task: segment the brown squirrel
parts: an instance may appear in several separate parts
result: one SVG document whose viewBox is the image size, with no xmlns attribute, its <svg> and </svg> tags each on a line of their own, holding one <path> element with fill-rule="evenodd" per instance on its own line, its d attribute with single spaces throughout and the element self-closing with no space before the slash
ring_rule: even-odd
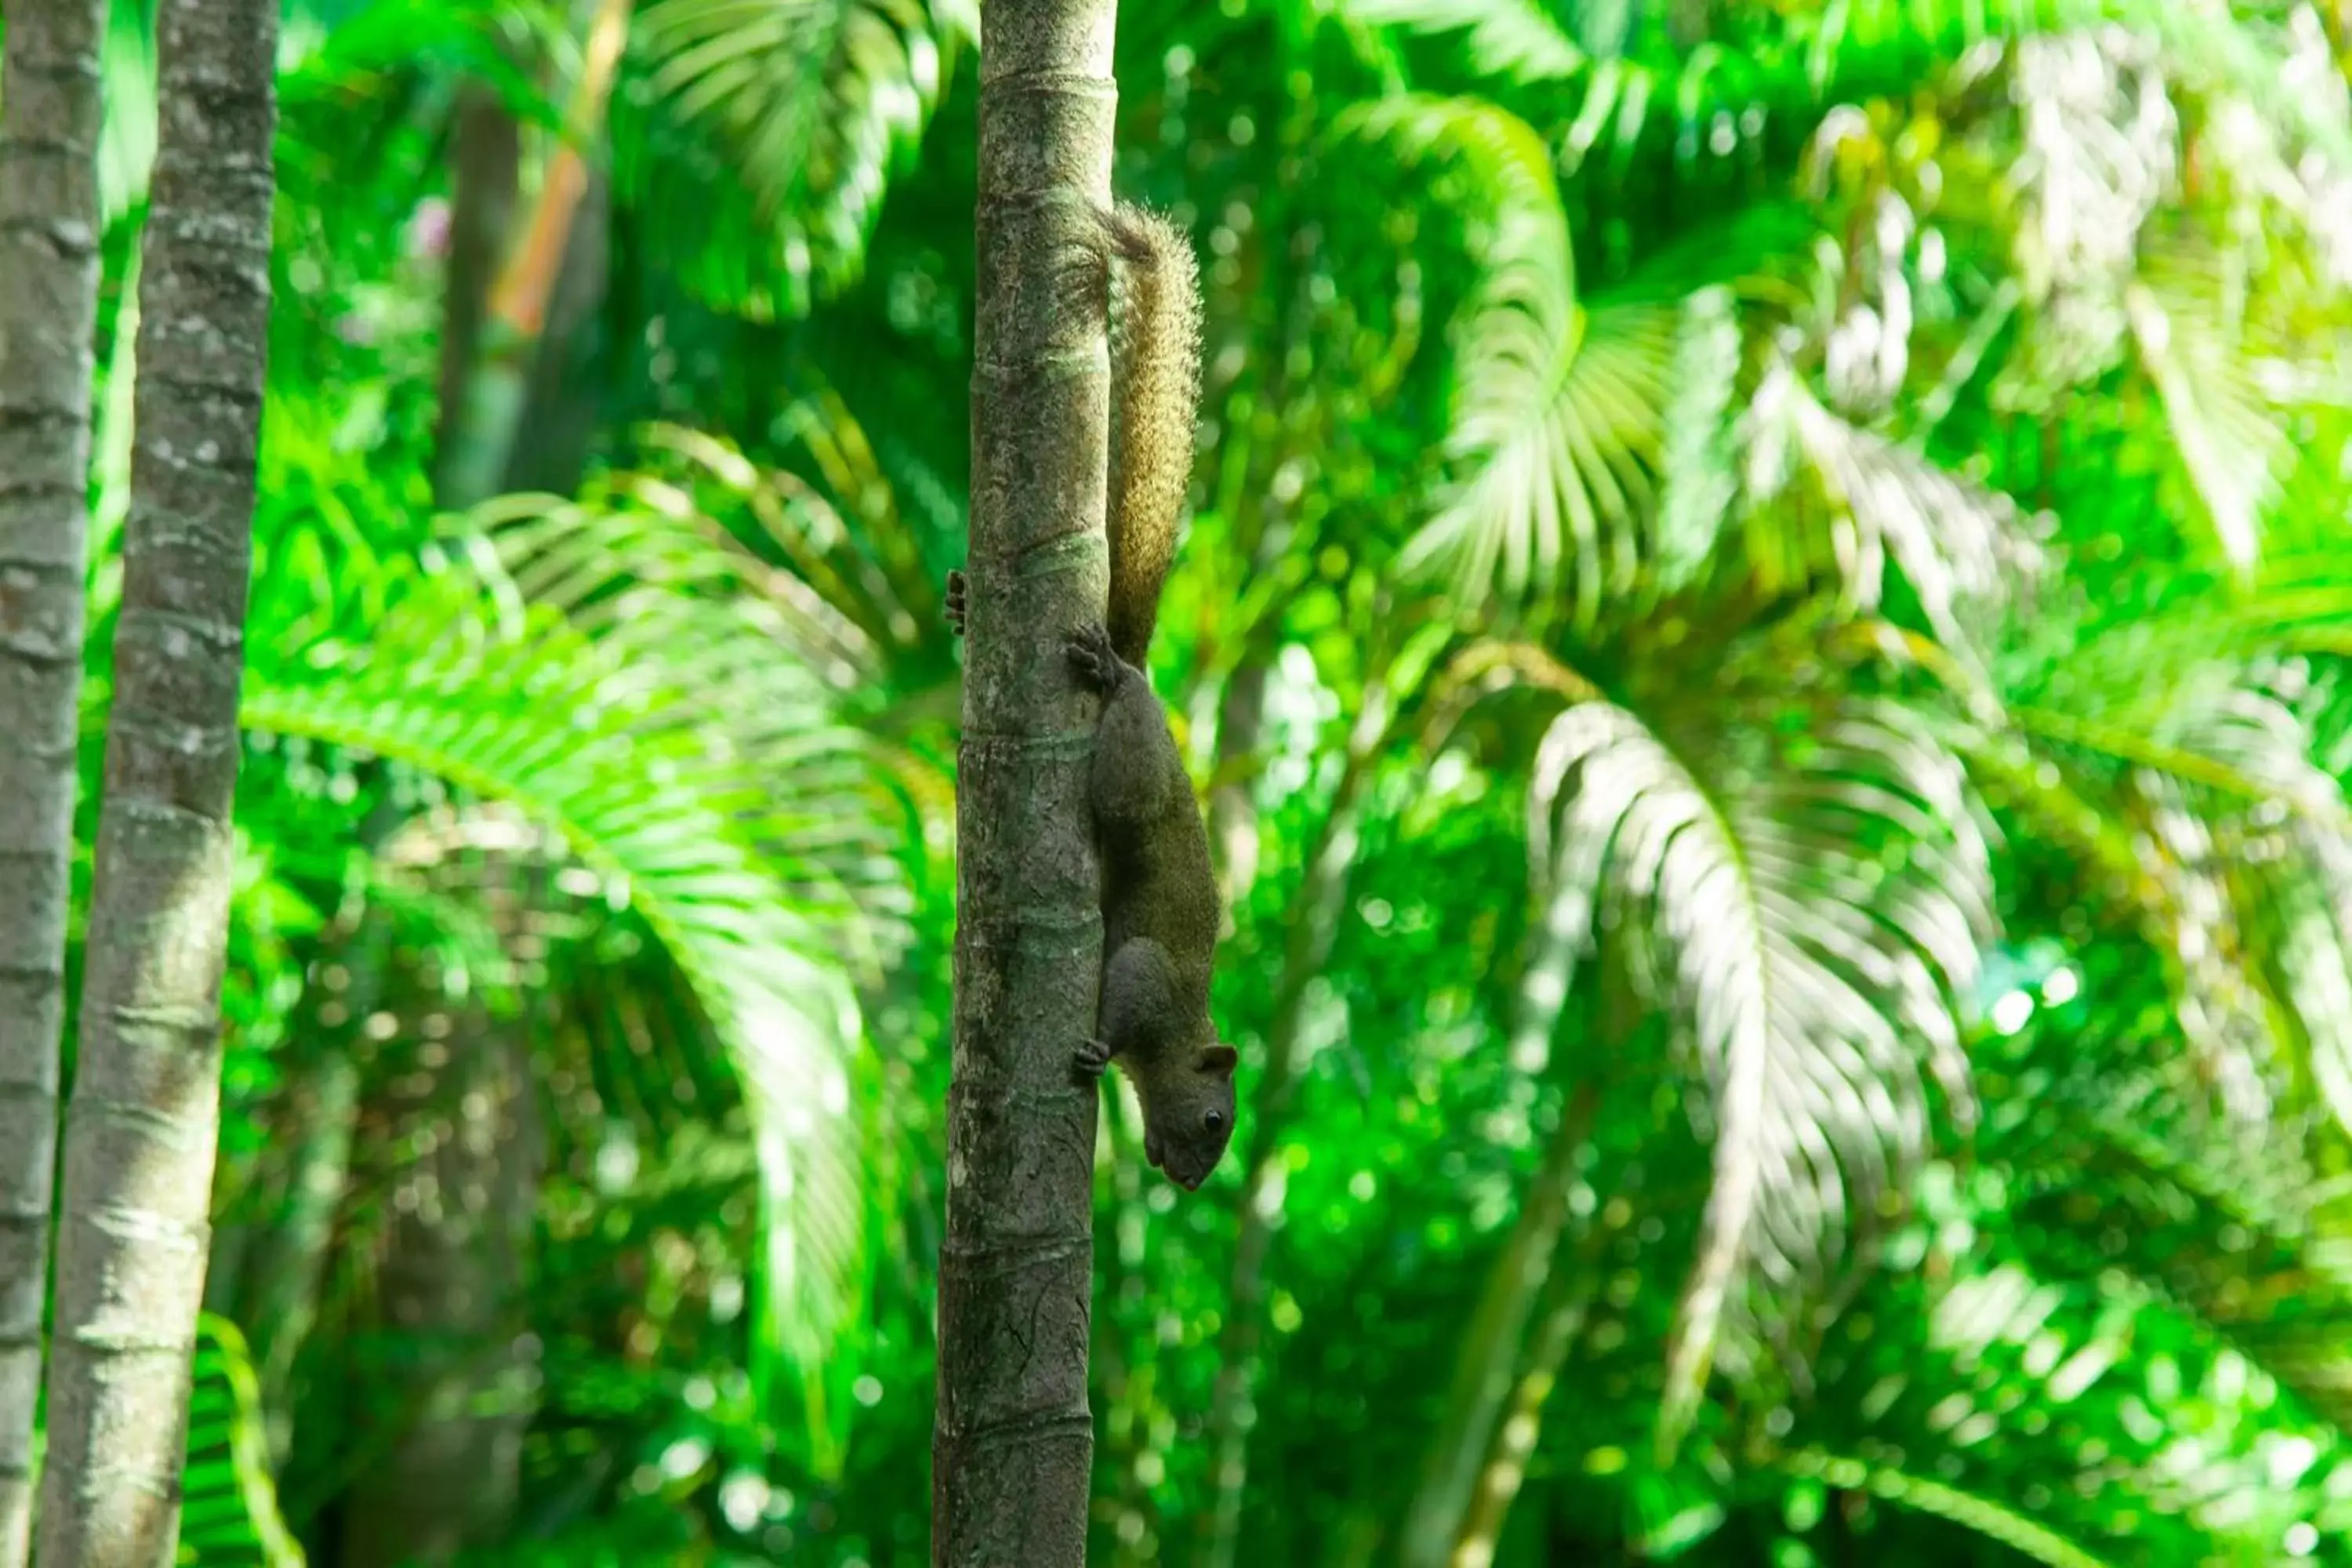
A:
<svg viewBox="0 0 2352 1568">
<path fill-rule="evenodd" d="M 1220 913 L 1204 821 L 1160 701 L 1144 670 L 1161 589 L 1172 562 L 1192 466 L 1200 373 L 1201 311 L 1196 262 L 1186 237 L 1157 214 L 1121 203 L 1096 218 L 1088 282 L 1105 300 L 1115 266 L 1125 280 L 1114 331 L 1113 468 L 1110 479 L 1108 625 L 1087 625 L 1068 638 L 1068 658 L 1077 679 L 1103 696 L 1089 789 L 1103 865 L 1104 967 L 1097 1037 L 1077 1051 L 1077 1066 L 1097 1078 L 1116 1057 L 1135 1086 L 1145 1114 L 1147 1159 L 1183 1188 L 1196 1191 L 1222 1158 L 1235 1129 L 1234 1048 L 1219 1040 L 1206 1006 Z M 947 584 L 947 617 L 958 636 L 964 630 L 965 576 L 951 571 Z"/>
</svg>

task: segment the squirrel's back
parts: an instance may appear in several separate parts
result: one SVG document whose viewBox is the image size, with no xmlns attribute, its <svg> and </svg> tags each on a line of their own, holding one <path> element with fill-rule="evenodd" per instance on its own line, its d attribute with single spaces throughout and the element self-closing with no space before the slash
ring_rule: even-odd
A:
<svg viewBox="0 0 2352 1568">
<path fill-rule="evenodd" d="M 1121 275 L 1122 307 L 1114 313 L 1115 374 L 1109 510 L 1110 568 L 1108 632 L 1120 659 L 1144 668 L 1162 588 L 1172 563 L 1193 460 L 1201 368 L 1201 309 L 1197 265 L 1189 239 L 1163 216 L 1122 202 L 1102 220 L 1106 242 Z"/>
</svg>

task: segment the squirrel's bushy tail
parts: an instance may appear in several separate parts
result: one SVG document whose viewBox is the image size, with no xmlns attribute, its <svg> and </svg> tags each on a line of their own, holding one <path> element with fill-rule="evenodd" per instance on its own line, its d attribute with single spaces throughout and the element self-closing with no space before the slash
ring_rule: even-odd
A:
<svg viewBox="0 0 2352 1568">
<path fill-rule="evenodd" d="M 1163 216 L 1143 208 L 1120 203 L 1102 221 L 1108 247 L 1121 276 L 1121 309 L 1114 312 L 1114 395 L 1108 528 L 1110 576 L 1108 632 L 1119 658 L 1139 668 L 1145 666 L 1160 599 L 1176 546 L 1194 452 L 1194 427 L 1201 369 L 1201 305 L 1196 260 L 1188 238 Z"/>
</svg>

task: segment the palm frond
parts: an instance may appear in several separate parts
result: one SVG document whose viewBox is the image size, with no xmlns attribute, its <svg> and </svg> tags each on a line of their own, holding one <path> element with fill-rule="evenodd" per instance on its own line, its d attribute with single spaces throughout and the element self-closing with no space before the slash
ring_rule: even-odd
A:
<svg viewBox="0 0 2352 1568">
<path fill-rule="evenodd" d="M 2021 1556 L 2052 1568 L 2121 1568 L 2117 1560 L 2096 1555 L 1995 1495 L 1969 1491 L 1914 1472 L 1813 1447 L 1791 1455 L 1782 1466 L 1791 1475 L 1815 1479 L 1843 1490 L 1864 1491 L 1896 1506 L 1937 1516 L 2010 1548 Z"/>
<path fill-rule="evenodd" d="M 617 145 L 616 170 L 630 201 L 643 210 L 667 261 L 707 303 L 761 318 L 803 311 L 816 292 L 854 280 L 889 180 L 905 169 L 949 79 L 956 54 L 978 39 L 977 7 L 968 0 L 649 0 L 637 17 L 632 42 L 642 84 Z"/>
<path fill-rule="evenodd" d="M 1610 886 L 1650 912 L 1672 963 L 1674 1003 L 1689 1021 L 1707 1078 L 1715 1173 L 1698 1258 L 1685 1290 L 1660 1421 L 1664 1438 L 1676 1437 L 1694 1412 L 1726 1322 L 1757 1319 L 1734 1295 L 1743 1277 L 1755 1277 L 1769 1319 L 1816 1285 L 1848 1230 L 1849 1198 L 1862 1211 L 1923 1152 L 1927 1127 L 1923 1064 L 1959 1107 L 1967 1096 L 1955 1009 L 1974 979 L 1979 939 L 1991 925 L 1989 849 L 1970 812 L 1958 763 L 1923 737 L 1920 718 L 1890 700 L 1853 698 L 1811 710 L 1801 742 L 1775 732 L 1776 703 L 1758 710 L 1678 750 L 1626 708 L 1597 700 L 1569 707 L 1547 732 L 1536 770 L 1530 812 L 1559 822 L 1536 835 L 1553 886 Z"/>
<path fill-rule="evenodd" d="M 1655 574 L 1660 590 L 1669 595 L 1690 584 L 1713 551 L 1739 496 L 1734 408 L 1744 344 L 1730 290 L 1718 285 L 1692 294 L 1683 311 L 1673 363 L 1668 373 L 1669 401 L 1664 410 L 1661 462 L 1665 482 L 1656 530 Z"/>
<path fill-rule="evenodd" d="M 1957 655 L 1982 647 L 1990 634 L 1990 616 L 2037 566 L 2038 555 L 2015 502 L 1939 468 L 1916 447 L 1853 424 L 1828 408 L 1783 359 L 1769 366 L 1748 411 L 1744 446 L 1748 559 L 1760 587 L 1770 593 L 1802 592 L 1825 574 L 1849 614 L 1876 614 L 1895 567 L 1937 639 Z"/>
<path fill-rule="evenodd" d="M 302 1568 L 305 1559 L 278 1511 L 274 1480 L 268 1468 L 260 1390 L 242 1334 L 227 1321 L 206 1312 L 200 1318 L 190 1402 L 186 1463 L 182 1480 L 181 1516 L 176 1561 L 183 1568 Z"/>
<path fill-rule="evenodd" d="M 635 589 L 625 616 L 600 622 L 524 598 L 485 548 L 465 563 L 406 577 L 362 637 L 321 622 L 287 622 L 285 638 L 254 647 L 243 705 L 248 728 L 310 738 L 391 758 L 478 797 L 511 803 L 555 828 L 611 898 L 635 907 L 687 975 L 736 1064 L 762 1159 L 776 1330 L 805 1374 L 821 1371 L 826 1341 L 852 1309 L 864 1266 L 859 1134 L 849 1079 L 863 1040 L 851 981 L 874 936 L 852 888 L 877 861 L 877 795 L 856 739 L 833 722 L 819 683 L 742 623 L 673 590 Z M 709 704 L 714 690 L 752 695 L 736 726 Z"/>
<path fill-rule="evenodd" d="M 2160 394 L 2181 461 L 2226 559 L 2242 573 L 2251 573 L 2260 558 L 2263 516 L 2278 493 L 2277 469 L 2286 446 L 2286 433 L 2273 413 L 2244 348 L 2241 290 L 2224 257 L 2175 247 L 2143 259 L 2139 277 L 2125 292 L 2125 304 L 2139 356 Z"/>
<path fill-rule="evenodd" d="M 1347 11 L 1360 22 L 1425 35 L 1462 33 L 1473 70 L 1525 83 L 1570 79 L 1586 68 L 1591 57 L 1538 0 L 1347 0 Z"/>
</svg>

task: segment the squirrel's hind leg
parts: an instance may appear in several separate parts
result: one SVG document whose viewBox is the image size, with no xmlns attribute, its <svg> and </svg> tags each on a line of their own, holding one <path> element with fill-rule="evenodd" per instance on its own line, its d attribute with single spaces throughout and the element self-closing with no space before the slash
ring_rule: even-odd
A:
<svg viewBox="0 0 2352 1568">
<path fill-rule="evenodd" d="M 1073 635 L 1068 644 L 1071 662 L 1080 679 L 1102 692 L 1106 701 L 1099 720 L 1092 773 L 1093 807 L 1099 822 L 1132 826 L 1155 819 L 1166 810 L 1175 790 L 1190 790 L 1163 707 L 1142 673 L 1118 657 L 1103 627 L 1097 624 Z"/>
</svg>

